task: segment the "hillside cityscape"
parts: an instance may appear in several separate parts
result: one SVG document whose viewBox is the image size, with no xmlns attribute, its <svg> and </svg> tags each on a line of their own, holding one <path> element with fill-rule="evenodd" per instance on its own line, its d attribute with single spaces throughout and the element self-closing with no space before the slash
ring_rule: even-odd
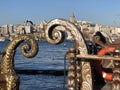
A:
<svg viewBox="0 0 120 90">
<path fill-rule="evenodd" d="M 44 33 L 46 26 L 48 22 L 45 20 L 41 21 L 39 24 L 35 24 L 31 21 L 29 20 L 25 20 L 23 24 L 11 24 L 1 25 L 0 28 L 0 41 L 8 40 L 12 40 L 15 37 L 21 34 L 27 34 L 31 35 L 37 40 L 45 39 L 44 38 Z M 74 13 L 72 13 L 69 20 L 80 28 L 81 28 L 81 30 L 85 38 L 86 39 L 90 39 L 88 40 L 92 39 L 92 35 L 93 36 L 95 32 L 99 31 L 104 33 L 109 36 L 113 38 L 113 39 L 120 38 L 120 27 L 110 26 L 108 26 L 100 24 L 95 24 L 91 22 L 87 21 L 82 21 L 76 20 Z M 68 31 L 67 35 L 68 33 L 67 39 L 72 40 L 72 37 Z M 60 30 L 64 30 L 66 29 L 60 26 L 55 29 Z"/>
</svg>

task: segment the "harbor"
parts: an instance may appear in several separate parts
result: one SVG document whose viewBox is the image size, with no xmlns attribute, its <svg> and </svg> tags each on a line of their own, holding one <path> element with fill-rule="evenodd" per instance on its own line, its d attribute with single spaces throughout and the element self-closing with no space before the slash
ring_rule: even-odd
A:
<svg viewBox="0 0 120 90">
<path fill-rule="evenodd" d="M 39 41 L 39 52 L 36 57 L 35 57 L 31 59 L 26 58 L 21 54 L 20 47 L 17 48 L 15 57 L 14 62 L 15 60 L 15 69 L 17 74 L 19 75 L 20 79 L 20 88 L 19 90 L 52 90 L 66 90 L 67 88 L 67 73 L 68 69 L 66 69 L 66 75 L 64 75 L 64 57 L 67 50 L 68 52 L 68 47 L 70 47 L 74 45 L 74 43 L 68 41 L 62 44 L 55 46 L 50 44 L 45 41 Z M 11 41 L 6 41 L 4 42 L 0 42 L 0 49 L 2 52 L 5 48 L 5 46 Z M 66 60 L 66 68 L 68 65 L 69 60 Z M 2 57 L 1 55 L 0 58 Z"/>
<path fill-rule="evenodd" d="M 116 76 L 116 74 L 119 74 L 119 54 L 120 52 L 119 47 L 119 43 L 120 43 L 119 39 L 115 39 L 113 43 L 109 37 L 103 35 L 100 31 L 97 31 L 94 35 L 92 41 L 88 41 L 83 35 L 83 34 L 76 25 L 69 21 L 64 19 L 55 19 L 53 20 L 47 24 L 47 26 L 45 30 L 45 37 L 44 37 L 46 40 L 41 41 L 41 43 L 30 35 L 21 34 L 16 37 L 11 41 L 7 41 L 5 46 L 5 50 L 3 47 L 4 42 L 2 43 L 1 41 L 1 59 L 0 78 L 1 76 L 0 82 L 4 82 L 5 83 L 0 83 L 0 89 L 8 89 L 12 90 L 13 89 L 17 90 L 20 89 L 20 85 L 22 86 L 23 83 L 17 73 L 22 74 L 24 77 L 24 74 L 37 75 L 50 75 L 58 77 L 58 76 L 62 76 L 63 78 L 63 88 L 68 90 L 72 89 L 79 90 L 79 89 L 84 90 L 89 90 L 98 88 L 101 90 L 112 89 L 116 88 L 117 89 L 119 85 L 118 80 L 115 78 L 119 78 L 119 75 Z M 73 40 L 68 40 L 67 41 L 65 31 L 69 30 L 69 33 L 71 33 Z M 64 31 L 54 29 L 58 26 L 62 26 L 66 28 L 66 30 Z M 108 70 L 106 69 L 111 70 L 111 73 L 109 74 L 105 71 Z M 32 57 L 34 61 L 32 64 L 30 61 Z M 41 64 L 36 61 L 36 60 L 40 59 Z M 108 80 L 109 81 L 114 81 L 109 84 Z M 109 54 L 107 58 L 105 54 Z M 25 57 L 30 59 L 29 60 L 25 59 Z M 42 50 L 38 49 L 42 47 Z M 68 59 L 68 62 L 66 62 L 66 59 Z M 26 61 L 27 65 L 24 65 Z M 114 67 L 110 66 L 114 64 Z M 33 89 L 37 88 L 33 86 Z M 60 46 L 56 48 L 55 47 L 55 46 Z M 20 51 L 21 53 L 23 56 L 20 55 Z M 51 45 L 48 47 L 49 43 Z M 19 60 L 21 62 L 16 62 Z M 105 76 L 109 75 L 109 77 Z M 51 47 L 53 46 L 54 48 Z M 63 56 L 62 58 L 60 57 Z M 28 70 L 27 68 L 28 65 Z"/>
<path fill-rule="evenodd" d="M 67 59 L 65 59 L 65 55 L 68 50 L 70 47 L 74 47 L 74 41 L 67 41 L 59 45 L 55 45 L 57 46 L 47 43 L 49 42 L 43 41 L 38 41 L 39 47 L 39 52 L 36 57 L 35 57 L 31 59 L 26 58 L 22 55 L 20 50 L 20 46 L 17 48 L 15 57 L 14 62 L 15 60 L 15 70 L 18 75 L 20 78 L 20 83 L 19 90 L 53 90 L 67 90 L 67 80 L 68 70 L 69 60 Z M 98 79 L 96 82 L 98 82 L 97 83 L 94 88 L 98 88 L 93 90 L 100 90 L 105 83 L 104 82 L 104 81 Z M 0 42 L 0 50 L 3 51 L 4 51 L 5 47 L 11 41 L 3 41 L 5 42 Z M 1 56 L 0 56 L 1 59 L 3 57 Z M 95 78 L 97 78 L 96 76 Z M 67 61 L 64 61 L 65 60 Z"/>
<path fill-rule="evenodd" d="M 52 1 L 46 0 L 36 1 L 22 0 L 18 1 L 14 0 L 10 1 L 3 0 L 0 4 L 0 9 L 1 13 L 0 18 L 0 90 L 120 90 L 120 17 L 120 9 L 119 0 L 113 1 L 108 1 L 103 0 L 99 1 L 81 1 L 66 1 L 62 0 L 58 1 L 54 0 Z"/>
</svg>

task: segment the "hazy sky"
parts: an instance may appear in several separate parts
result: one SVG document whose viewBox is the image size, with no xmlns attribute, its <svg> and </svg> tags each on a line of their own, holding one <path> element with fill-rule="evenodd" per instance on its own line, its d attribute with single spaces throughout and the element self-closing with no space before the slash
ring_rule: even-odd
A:
<svg viewBox="0 0 120 90">
<path fill-rule="evenodd" d="M 85 21 L 89 21 L 95 23 L 106 25 L 115 25 L 120 26 L 120 0 L 0 0 L 0 25 L 7 24 L 19 24 L 23 23 L 26 19 L 33 21 L 33 23 L 37 24 L 41 22 L 44 19 L 48 21 L 49 21 L 55 18 L 62 18 L 69 19 L 70 16 L 73 12 L 77 20 Z"/>
</svg>

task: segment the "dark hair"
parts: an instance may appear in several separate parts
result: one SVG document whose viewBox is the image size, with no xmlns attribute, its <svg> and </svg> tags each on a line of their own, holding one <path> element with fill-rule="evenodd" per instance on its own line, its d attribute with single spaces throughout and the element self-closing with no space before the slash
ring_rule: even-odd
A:
<svg viewBox="0 0 120 90">
<path fill-rule="evenodd" d="M 101 42 L 106 43 L 105 37 L 103 35 L 100 31 L 97 31 L 95 34 L 95 36 L 100 36 L 100 41 L 103 41 Z"/>
</svg>

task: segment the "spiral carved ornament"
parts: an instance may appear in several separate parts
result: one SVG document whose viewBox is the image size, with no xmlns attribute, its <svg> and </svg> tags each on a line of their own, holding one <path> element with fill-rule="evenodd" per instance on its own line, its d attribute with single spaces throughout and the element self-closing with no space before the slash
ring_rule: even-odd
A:
<svg viewBox="0 0 120 90">
<path fill-rule="evenodd" d="M 37 42 L 33 39 L 34 38 L 28 35 L 19 35 L 18 37 L 14 38 L 14 40 L 9 43 L 6 48 L 4 52 L 3 51 L 2 60 L 0 66 L 0 90 L 18 90 L 19 88 L 19 78 L 16 74 L 14 68 L 14 57 L 16 49 L 23 41 L 27 41 L 30 43 L 26 44 L 26 43 L 21 47 L 21 51 L 24 56 L 28 58 L 32 58 L 33 57 L 37 54 L 38 50 L 38 46 Z"/>
<path fill-rule="evenodd" d="M 47 25 L 45 32 L 46 39 L 49 43 L 54 44 L 58 44 L 63 42 L 65 38 L 65 33 L 66 31 L 70 33 L 74 39 L 75 40 L 76 48 L 76 50 L 80 53 L 78 54 L 84 55 L 88 55 L 88 50 L 87 46 L 85 42 L 85 40 L 82 33 L 81 32 L 80 28 L 79 30 L 78 27 L 76 25 L 67 20 L 63 19 L 53 19 L 55 20 L 51 20 Z M 81 90 L 92 90 L 93 86 L 92 88 L 92 78 L 91 69 L 90 62 L 82 60 L 81 62 L 80 60 L 81 65 L 80 63 L 79 66 L 77 64 L 77 68 L 78 67 L 81 69 L 80 72 L 81 70 L 80 75 L 82 77 L 80 77 L 82 81 L 80 82 L 79 82 L 81 86 L 80 89 Z M 55 31 L 55 28 L 58 26 L 63 26 L 65 29 L 65 31 L 63 31 L 59 30 Z M 69 89 L 74 90 L 74 89 L 69 88 Z M 75 85 L 71 85 L 69 86 L 73 86 Z M 75 73 L 71 74 L 72 75 Z M 70 82 L 72 82 L 71 80 Z"/>
</svg>

